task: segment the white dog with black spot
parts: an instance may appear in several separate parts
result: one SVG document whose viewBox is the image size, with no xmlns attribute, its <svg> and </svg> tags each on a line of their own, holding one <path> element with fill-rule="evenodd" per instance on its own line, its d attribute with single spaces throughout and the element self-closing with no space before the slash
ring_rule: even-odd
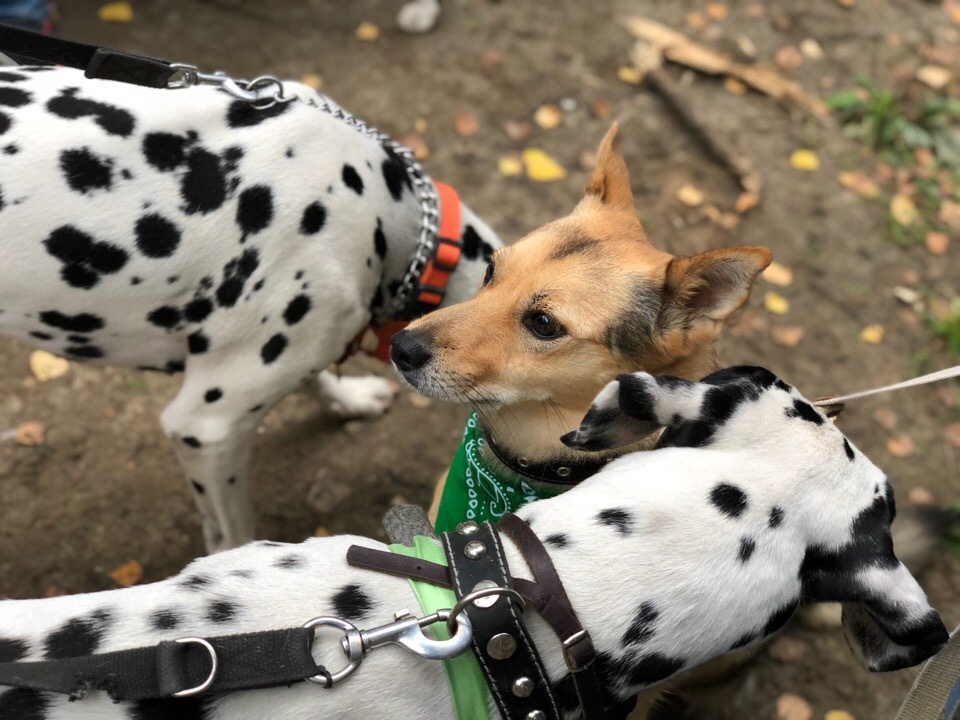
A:
<svg viewBox="0 0 960 720">
<path fill-rule="evenodd" d="M 895 504 L 886 477 L 794 389 L 761 368 L 732 368 L 695 382 L 638 374 L 622 376 L 601 393 L 580 427 L 565 440 L 579 447 L 596 449 L 633 440 L 654 425 L 666 425 L 658 450 L 624 455 L 564 495 L 530 504 L 517 512 L 547 546 L 573 607 L 598 650 L 598 669 L 605 691 L 622 699 L 712 658 L 756 642 L 784 627 L 802 597 L 843 603 L 846 634 L 856 657 L 872 672 L 913 666 L 935 653 L 948 638 L 943 623 L 914 579 L 895 557 L 889 532 Z M 299 626 L 314 615 L 335 615 L 367 628 L 388 623 L 396 610 L 419 607 L 407 580 L 349 566 L 343 558 L 351 543 L 383 549 L 380 543 L 354 536 L 309 540 L 299 545 L 255 544 L 195 561 L 178 577 L 143 587 L 69 597 L 0 603 L 0 662 L 52 659 L 138 647 L 187 636 L 204 637 Z M 0 694 L 0 716 L 7 720 L 129 719 L 296 720 L 311 718 L 455 718 L 443 666 L 387 646 L 369 655 L 356 675 L 329 691 L 308 683 L 197 699 L 166 699 L 114 704 L 104 693 L 92 691 L 81 702 L 20 687 Z M 526 621 L 567 718 L 576 717 L 574 695 L 558 641 L 541 619 L 528 611 Z M 346 663 L 336 640 L 322 635 L 315 648 L 317 659 L 333 672 Z M 530 570 L 511 540 L 501 536 L 512 575 L 530 579 Z"/>
<path fill-rule="evenodd" d="M 408 160 L 389 146 L 310 104 L 322 101 L 313 89 L 286 82 L 285 93 L 299 99 L 261 110 L 208 85 L 174 92 L 87 78 L 80 72 L 66 68 L 26 67 L 0 70 L 0 332 L 69 358 L 174 372 L 185 369 L 182 388 L 160 418 L 165 432 L 172 438 L 202 514 L 207 549 L 214 552 L 253 540 L 254 526 L 249 498 L 248 463 L 252 434 L 268 410 L 295 387 L 339 359 L 361 330 L 389 310 L 417 251 L 424 217 Z M 466 206 L 458 207 L 462 256 L 447 284 L 443 305 L 469 298 L 479 286 L 490 254 L 501 242 Z M 341 378 L 321 371 L 318 384 L 334 409 L 344 415 L 378 416 L 390 405 L 396 390 L 381 378 Z"/>
</svg>

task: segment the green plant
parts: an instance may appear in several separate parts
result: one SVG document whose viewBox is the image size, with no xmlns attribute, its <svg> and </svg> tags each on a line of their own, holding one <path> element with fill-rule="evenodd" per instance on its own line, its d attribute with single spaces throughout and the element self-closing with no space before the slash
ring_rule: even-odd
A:
<svg viewBox="0 0 960 720">
<path fill-rule="evenodd" d="M 960 355 L 960 296 L 954 296 L 950 302 L 950 308 L 948 313 L 941 317 L 930 314 L 927 323 L 931 335 L 942 340 L 949 353 L 955 356 Z"/>
</svg>

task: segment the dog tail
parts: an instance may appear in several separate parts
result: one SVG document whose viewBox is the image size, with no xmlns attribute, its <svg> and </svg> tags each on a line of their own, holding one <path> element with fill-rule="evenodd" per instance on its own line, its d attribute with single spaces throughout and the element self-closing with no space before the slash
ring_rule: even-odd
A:
<svg viewBox="0 0 960 720">
<path fill-rule="evenodd" d="M 891 527 L 895 553 L 914 576 L 922 574 L 935 560 L 943 545 L 944 540 L 953 532 L 960 530 L 960 509 L 955 507 L 945 508 L 932 505 L 905 505 L 898 509 L 898 514 Z"/>
</svg>

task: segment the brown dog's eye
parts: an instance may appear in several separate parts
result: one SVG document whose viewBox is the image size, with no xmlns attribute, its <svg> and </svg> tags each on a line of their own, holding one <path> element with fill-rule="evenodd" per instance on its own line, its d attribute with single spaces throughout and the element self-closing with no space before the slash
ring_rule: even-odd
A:
<svg viewBox="0 0 960 720">
<path fill-rule="evenodd" d="M 565 332 L 564 327 L 551 316 L 542 312 L 534 312 L 527 315 L 524 320 L 524 324 L 532 334 L 541 339 L 551 340 L 561 337 Z"/>
<path fill-rule="evenodd" d="M 482 282 L 482 286 L 485 286 L 491 282 L 493 278 L 494 272 L 494 264 L 491 260 L 486 269 L 484 277 Z"/>
</svg>

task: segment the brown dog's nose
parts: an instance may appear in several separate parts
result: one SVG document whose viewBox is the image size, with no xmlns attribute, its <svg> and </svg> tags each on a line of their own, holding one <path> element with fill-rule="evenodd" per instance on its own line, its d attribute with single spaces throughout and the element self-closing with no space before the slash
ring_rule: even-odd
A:
<svg viewBox="0 0 960 720">
<path fill-rule="evenodd" d="M 402 330 L 391 337 L 391 359 L 400 372 L 410 372 L 422 368 L 431 359 L 432 354 L 418 333 L 407 330 Z"/>
</svg>

